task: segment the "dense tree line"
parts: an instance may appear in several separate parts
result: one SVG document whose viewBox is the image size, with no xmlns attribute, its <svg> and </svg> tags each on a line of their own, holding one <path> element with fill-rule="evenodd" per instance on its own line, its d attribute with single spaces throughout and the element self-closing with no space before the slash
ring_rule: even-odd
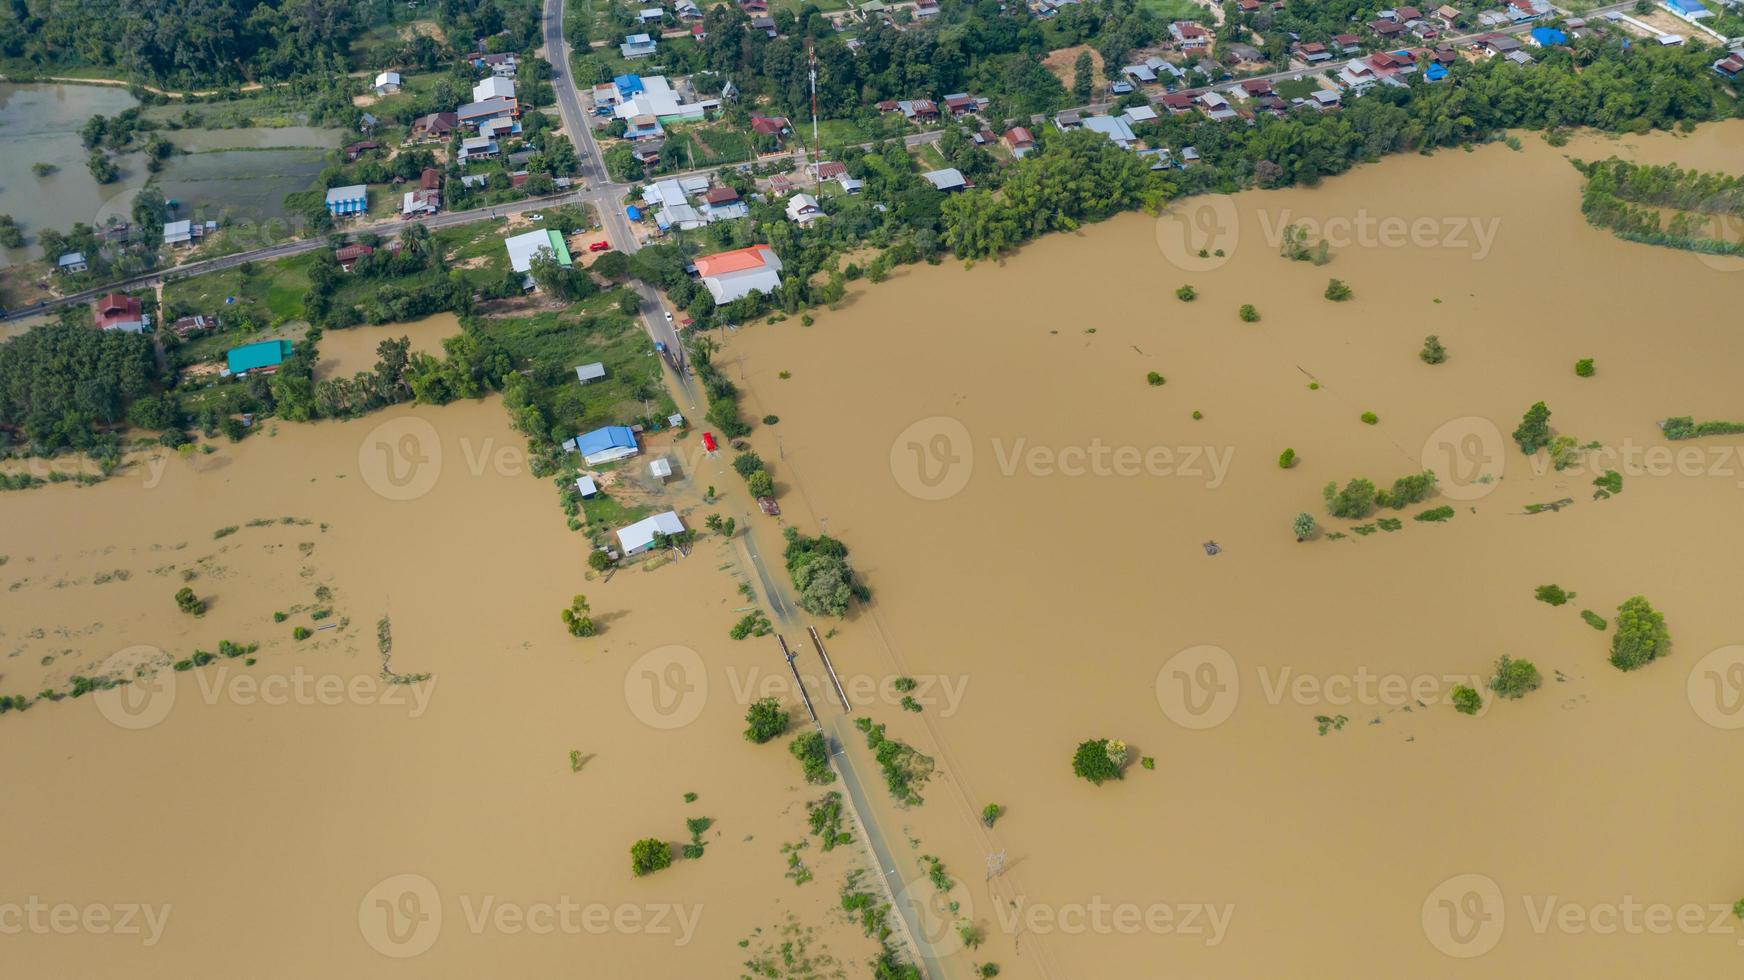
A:
<svg viewBox="0 0 1744 980">
<path fill-rule="evenodd" d="M 108 68 L 164 86 L 200 87 L 250 80 L 283 80 L 310 74 L 343 74 L 349 67 L 352 42 L 374 24 L 386 20 L 394 5 L 390 0 L 162 0 L 11 0 L 0 7 L 0 56 L 25 60 L 48 70 L 76 66 Z M 519 49 L 537 44 L 540 5 L 522 0 L 437 0 L 434 14 L 445 35 L 462 44 L 508 31 L 504 39 Z M 434 63 L 439 53 L 431 50 L 432 41 L 407 41 L 405 56 Z"/>
<path fill-rule="evenodd" d="M 151 392 L 156 373 L 150 341 L 145 335 L 114 330 L 98 331 L 84 324 L 68 322 L 38 327 L 0 344 L 0 425 L 23 435 L 31 444 L 44 449 L 89 449 L 98 443 L 101 429 L 124 420 L 129 404 Z"/>
</svg>

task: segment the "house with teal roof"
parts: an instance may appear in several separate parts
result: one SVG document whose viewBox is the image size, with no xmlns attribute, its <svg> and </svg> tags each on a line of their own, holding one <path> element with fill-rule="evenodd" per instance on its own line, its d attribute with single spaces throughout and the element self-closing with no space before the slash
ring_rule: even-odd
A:
<svg viewBox="0 0 1744 980">
<path fill-rule="evenodd" d="M 290 340 L 277 339 L 256 342 L 230 349 L 227 353 L 227 375 L 238 376 L 251 372 L 265 374 L 273 372 L 292 355 L 293 346 Z"/>
</svg>

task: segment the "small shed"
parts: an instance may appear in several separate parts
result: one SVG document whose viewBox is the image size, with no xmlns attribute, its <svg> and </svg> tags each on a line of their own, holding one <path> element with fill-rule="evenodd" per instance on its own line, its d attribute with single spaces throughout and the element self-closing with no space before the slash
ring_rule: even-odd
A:
<svg viewBox="0 0 1744 980">
<path fill-rule="evenodd" d="M 605 378 L 606 372 L 602 362 L 594 362 L 578 366 L 575 370 L 581 384 L 586 384 Z"/>
<path fill-rule="evenodd" d="M 672 468 L 669 460 L 662 458 L 655 458 L 650 463 L 650 473 L 655 479 L 663 482 L 671 476 Z"/>
<path fill-rule="evenodd" d="M 599 489 L 592 475 L 582 474 L 575 482 L 578 492 L 582 498 L 591 498 L 599 494 Z"/>
</svg>

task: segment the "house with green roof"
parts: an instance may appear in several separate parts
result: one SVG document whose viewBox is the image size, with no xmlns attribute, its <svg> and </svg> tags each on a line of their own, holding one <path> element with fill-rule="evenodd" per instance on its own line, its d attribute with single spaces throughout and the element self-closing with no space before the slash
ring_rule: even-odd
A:
<svg viewBox="0 0 1744 980">
<path fill-rule="evenodd" d="M 271 373 L 292 355 L 293 346 L 290 340 L 277 339 L 256 342 L 230 349 L 227 353 L 227 375 L 238 376 L 250 372 Z"/>
</svg>

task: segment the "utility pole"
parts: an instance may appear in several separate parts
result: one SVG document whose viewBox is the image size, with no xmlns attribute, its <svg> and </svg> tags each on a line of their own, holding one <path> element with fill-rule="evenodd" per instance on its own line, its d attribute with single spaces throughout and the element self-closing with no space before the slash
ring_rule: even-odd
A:
<svg viewBox="0 0 1744 980">
<path fill-rule="evenodd" d="M 821 161 L 817 105 L 817 78 L 815 50 L 812 40 L 808 38 L 807 44 L 808 52 L 808 71 L 811 93 L 811 112 L 813 131 L 813 150 L 812 161 L 814 180 L 814 192 L 821 192 L 821 182 L 818 166 Z"/>
</svg>

